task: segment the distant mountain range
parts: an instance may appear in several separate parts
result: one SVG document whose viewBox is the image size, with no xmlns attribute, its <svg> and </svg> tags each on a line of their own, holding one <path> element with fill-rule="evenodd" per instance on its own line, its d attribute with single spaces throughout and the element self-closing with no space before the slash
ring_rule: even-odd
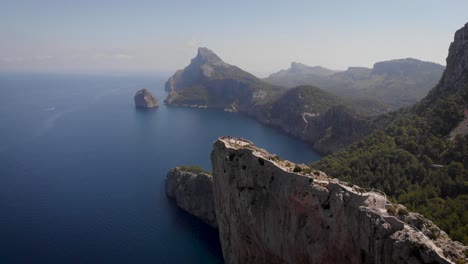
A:
<svg viewBox="0 0 468 264">
<path fill-rule="evenodd" d="M 289 69 L 279 71 L 262 80 L 269 83 L 290 88 L 300 85 L 311 85 L 316 86 L 340 96 L 344 97 L 361 105 L 368 105 L 372 108 L 374 113 L 381 113 L 386 112 L 414 104 L 425 96 L 431 88 L 435 86 L 441 77 L 445 67 L 435 63 L 408 58 L 374 63 L 374 68 L 354 67 L 350 67 L 345 71 L 340 72 L 327 69 L 319 66 L 311 67 L 299 63 L 293 62 Z"/>
</svg>

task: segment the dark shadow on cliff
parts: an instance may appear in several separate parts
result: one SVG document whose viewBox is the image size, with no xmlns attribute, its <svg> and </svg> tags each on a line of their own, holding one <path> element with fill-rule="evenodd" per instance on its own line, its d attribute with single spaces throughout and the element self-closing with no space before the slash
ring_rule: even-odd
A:
<svg viewBox="0 0 468 264">
<path fill-rule="evenodd" d="M 178 207 L 176 203 L 173 199 L 167 198 L 167 199 L 171 213 L 170 215 L 173 217 L 172 221 L 176 224 L 178 228 L 184 229 L 188 230 L 194 234 L 196 234 L 198 238 L 208 245 L 210 250 L 212 254 L 219 258 L 219 264 L 224 264 L 224 260 L 220 243 L 218 231 L 207 224 L 201 221 L 197 218 L 186 212 Z"/>
</svg>

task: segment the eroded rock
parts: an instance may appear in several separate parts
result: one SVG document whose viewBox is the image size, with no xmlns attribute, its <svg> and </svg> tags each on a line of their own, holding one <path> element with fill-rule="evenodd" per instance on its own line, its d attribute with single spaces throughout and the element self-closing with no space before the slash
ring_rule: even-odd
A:
<svg viewBox="0 0 468 264">
<path fill-rule="evenodd" d="M 134 97 L 135 105 L 135 107 L 145 109 L 150 108 L 154 108 L 159 106 L 159 103 L 157 99 L 151 94 L 149 90 L 145 89 L 140 89 L 142 90 L 137 91 Z"/>
<path fill-rule="evenodd" d="M 225 137 L 215 142 L 211 158 L 214 173 L 213 184 L 214 201 L 221 242 L 226 263 L 453 263 L 449 260 L 466 259 L 463 252 L 467 247 L 452 241 L 430 222 L 420 215 L 409 213 L 392 215 L 387 212 L 388 202 L 383 195 L 357 187 L 350 187 L 344 182 L 330 178 L 321 172 L 301 169 L 302 173 L 294 173 L 295 164 L 287 161 L 283 161 L 245 140 Z M 440 231 L 438 236 L 432 235 L 432 231 Z"/>
<path fill-rule="evenodd" d="M 171 169 L 167 174 L 166 181 L 166 194 L 175 200 L 178 206 L 189 213 L 201 219 L 201 220 L 215 228 L 217 228 L 217 224 L 214 207 L 214 202 L 212 184 L 213 178 L 210 174 L 203 172 L 195 172 L 179 167 Z"/>
</svg>

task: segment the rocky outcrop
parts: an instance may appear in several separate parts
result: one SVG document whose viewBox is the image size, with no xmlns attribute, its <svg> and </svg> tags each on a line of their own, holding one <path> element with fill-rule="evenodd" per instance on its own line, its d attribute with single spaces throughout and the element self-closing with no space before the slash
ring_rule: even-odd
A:
<svg viewBox="0 0 468 264">
<path fill-rule="evenodd" d="M 196 85 L 204 79 L 212 78 L 216 78 L 216 75 L 225 75 L 222 73 L 229 73 L 229 71 L 234 71 L 236 67 L 228 64 L 224 62 L 213 52 L 207 48 L 204 47 L 200 47 L 196 56 L 191 61 L 189 65 L 183 70 L 179 70 L 172 76 L 169 79 L 166 83 L 165 86 L 166 91 L 179 91 L 191 86 Z"/>
<path fill-rule="evenodd" d="M 447 67 L 439 83 L 429 94 L 424 100 L 430 102 L 435 99 L 446 94 L 463 94 L 467 90 L 468 76 L 468 22 L 464 27 L 456 31 L 454 39 L 449 48 L 449 53 L 446 61 Z"/>
<path fill-rule="evenodd" d="M 154 108 L 159 106 L 159 104 L 156 98 L 152 95 L 150 91 L 146 89 L 142 89 L 138 91 L 137 91 L 134 97 L 135 105 L 135 107 L 145 109 L 150 108 Z"/>
<path fill-rule="evenodd" d="M 212 175 L 204 172 L 191 170 L 189 168 L 177 167 L 170 170 L 167 174 L 165 186 L 167 196 L 174 199 L 179 207 L 191 214 L 197 217 L 214 228 L 217 228 L 217 224 L 214 207 L 214 202 L 212 184 L 213 179 Z"/>
<path fill-rule="evenodd" d="M 224 62 L 213 52 L 207 48 L 199 48 L 196 56 L 191 61 L 189 65 L 182 70 L 177 71 L 166 83 L 165 89 L 170 92 L 164 102 L 168 105 L 199 107 L 205 107 L 221 109 L 225 109 L 245 112 L 256 104 L 262 104 L 266 100 L 273 97 L 283 89 L 263 82 L 253 75 L 237 67 Z"/>
<path fill-rule="evenodd" d="M 265 151 L 254 146 L 251 142 L 241 139 L 225 137 L 214 143 L 214 148 L 211 156 L 213 171 L 213 191 L 216 214 L 225 263 L 232 263 L 452 263 L 451 260 L 467 260 L 462 252 L 468 248 L 459 243 L 449 240 L 446 234 L 420 215 L 407 212 L 404 207 L 390 205 L 383 194 L 362 189 L 328 177 L 324 173 L 312 170 L 308 167 L 281 160 Z"/>
</svg>

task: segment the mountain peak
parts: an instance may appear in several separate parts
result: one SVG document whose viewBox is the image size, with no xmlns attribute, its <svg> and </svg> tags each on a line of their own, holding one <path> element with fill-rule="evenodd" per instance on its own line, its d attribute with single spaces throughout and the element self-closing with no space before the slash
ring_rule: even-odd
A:
<svg viewBox="0 0 468 264">
<path fill-rule="evenodd" d="M 210 81 L 215 80 L 234 80 L 247 83 L 258 82 L 260 80 L 251 74 L 244 71 L 239 68 L 224 62 L 223 60 L 211 50 L 205 47 L 199 47 L 196 56 L 192 58 L 190 64 L 182 70 L 178 70 L 166 83 L 165 88 L 168 91 L 180 91 L 186 88 L 193 88 L 194 86 L 205 85 Z M 167 98 L 165 102 L 171 102 Z M 173 96 L 177 96 L 174 93 Z"/>
<path fill-rule="evenodd" d="M 291 64 L 290 71 L 293 72 L 300 72 L 306 70 L 308 70 L 310 67 L 304 64 L 297 62 L 292 62 Z"/>
<path fill-rule="evenodd" d="M 195 58 L 196 60 L 200 60 L 204 62 L 204 63 L 211 62 L 217 62 L 222 61 L 214 52 L 209 49 L 205 47 L 200 47 L 199 46 L 197 55 Z"/>
</svg>

